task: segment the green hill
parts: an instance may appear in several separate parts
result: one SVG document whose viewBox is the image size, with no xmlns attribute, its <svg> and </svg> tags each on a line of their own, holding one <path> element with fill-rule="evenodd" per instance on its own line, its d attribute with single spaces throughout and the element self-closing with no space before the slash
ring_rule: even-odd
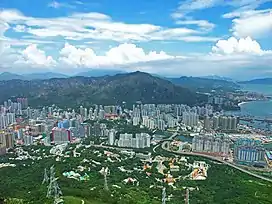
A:
<svg viewBox="0 0 272 204">
<path fill-rule="evenodd" d="M 62 107 L 66 106 L 70 107 L 82 105 L 99 104 L 119 104 L 124 101 L 129 104 L 139 101 L 146 103 L 181 103 L 193 105 L 204 100 L 204 97 L 193 92 L 186 88 L 175 85 L 169 81 L 141 72 L 132 72 L 134 73 L 122 74 L 118 74 L 114 76 L 92 77 L 82 77 L 58 78 L 43 80 L 36 80 L 30 81 L 20 80 L 0 81 L 0 93 L 1 91 L 0 101 L 8 100 L 8 98 L 21 96 L 29 98 L 30 105 L 35 106 L 41 106 L 55 104 Z"/>
</svg>

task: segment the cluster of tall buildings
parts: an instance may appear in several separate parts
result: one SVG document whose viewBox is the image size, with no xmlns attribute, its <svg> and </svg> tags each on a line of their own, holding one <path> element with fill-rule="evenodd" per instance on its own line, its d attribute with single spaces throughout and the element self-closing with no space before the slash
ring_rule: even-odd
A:
<svg viewBox="0 0 272 204">
<path fill-rule="evenodd" d="M 15 113 L 8 113 L 4 114 L 0 114 L 0 129 L 4 129 L 6 128 L 10 125 L 15 123 L 16 121 L 15 117 Z"/>
<path fill-rule="evenodd" d="M 155 129 L 164 130 L 167 128 L 171 128 L 175 127 L 178 123 L 178 119 L 173 116 L 174 107 L 173 105 L 165 104 L 161 104 L 157 105 L 153 104 L 143 104 L 139 105 L 134 105 L 132 111 L 130 111 L 130 114 L 132 119 L 132 123 L 133 125 L 137 125 L 141 124 L 146 127 L 150 129 Z"/>
<path fill-rule="evenodd" d="M 227 155 L 229 154 L 230 144 L 230 140 L 228 136 L 224 134 L 221 134 L 217 135 L 198 135 L 194 136 L 192 143 L 192 151 L 197 152 L 214 153 L 216 154 Z"/>
<path fill-rule="evenodd" d="M 1 130 L 0 131 L 0 155 L 2 155 L 6 153 L 6 149 L 8 149 L 14 147 L 14 134 L 12 134 L 12 132 Z"/>
<path fill-rule="evenodd" d="M 199 106 L 192 107 L 182 104 L 178 105 L 175 105 L 174 108 L 174 114 L 177 116 L 182 116 L 184 112 L 189 113 L 194 113 L 200 116 L 212 115 L 211 114 L 213 113 L 213 107 L 211 105 Z"/>
<path fill-rule="evenodd" d="M 143 148 L 150 147 L 151 137 L 149 134 L 145 133 L 136 133 L 134 138 L 132 134 L 124 133 L 126 134 L 120 134 L 119 139 L 117 143 L 119 147 L 123 147 L 138 148 Z"/>
<path fill-rule="evenodd" d="M 239 120 L 237 117 L 231 116 L 215 116 L 211 117 L 207 116 L 204 119 L 204 129 L 207 130 L 212 130 L 210 129 L 217 130 L 231 131 L 237 130 L 237 127 Z"/>
<path fill-rule="evenodd" d="M 80 108 L 79 112 L 81 116 L 82 116 L 84 120 L 91 119 L 103 119 L 107 117 L 116 116 L 122 114 L 122 110 L 121 106 L 113 106 L 115 105 L 109 106 L 96 105 L 94 106 L 89 108 L 89 111 L 88 109 L 83 107 L 84 106 L 80 106 Z"/>
<path fill-rule="evenodd" d="M 23 107 L 21 103 L 19 102 L 14 102 L 9 99 L 8 101 L 5 101 L 3 105 L 0 105 L 0 113 L 4 114 L 7 113 L 12 113 L 20 115 L 22 114 L 22 111 Z"/>
<path fill-rule="evenodd" d="M 198 125 L 199 119 L 199 115 L 197 113 L 191 112 L 183 112 L 182 119 L 183 124 L 185 124 L 187 126 L 193 127 Z"/>
<path fill-rule="evenodd" d="M 0 130 L 3 129 L 7 128 L 9 125 L 17 123 L 16 122 L 16 117 L 15 119 L 16 114 L 21 115 L 22 113 L 22 107 L 21 103 L 17 102 L 13 102 L 9 99 L 8 101 L 5 101 L 3 105 L 0 105 Z"/>
<path fill-rule="evenodd" d="M 265 160 L 265 149 L 263 146 L 261 141 L 247 138 L 242 138 L 235 141 L 234 150 L 234 159 L 236 162 L 248 164 L 261 163 L 263 163 Z"/>
<path fill-rule="evenodd" d="M 71 131 L 67 129 L 63 128 L 55 127 L 52 130 L 52 135 L 51 142 L 52 140 L 55 144 L 59 144 L 69 142 L 71 141 Z"/>
<path fill-rule="evenodd" d="M 17 98 L 17 103 L 20 103 L 22 108 L 22 109 L 26 109 L 28 106 L 28 99 L 26 98 Z"/>
</svg>

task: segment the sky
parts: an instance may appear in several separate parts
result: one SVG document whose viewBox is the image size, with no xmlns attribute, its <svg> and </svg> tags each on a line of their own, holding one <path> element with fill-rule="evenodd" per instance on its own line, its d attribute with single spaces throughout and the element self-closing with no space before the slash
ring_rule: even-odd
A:
<svg viewBox="0 0 272 204">
<path fill-rule="evenodd" d="M 24 73 L 45 72 L 56 72 L 70 75 L 91 69 L 109 69 L 127 71 L 142 71 L 167 76 L 198 76 L 217 75 L 231 77 L 235 79 L 246 79 L 272 76 L 272 0 L 119 0 L 0 0 L 0 72 Z"/>
</svg>

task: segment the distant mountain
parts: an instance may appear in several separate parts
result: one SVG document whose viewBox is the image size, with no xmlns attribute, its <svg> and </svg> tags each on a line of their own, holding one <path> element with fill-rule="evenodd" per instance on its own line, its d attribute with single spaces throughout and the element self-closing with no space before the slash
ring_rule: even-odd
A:
<svg viewBox="0 0 272 204">
<path fill-rule="evenodd" d="M 15 74 L 8 72 L 4 72 L 0 74 L 0 82 L 2 80 L 6 80 L 19 79 L 23 79 L 23 77 L 21 75 Z"/>
<path fill-rule="evenodd" d="M 144 103 L 181 103 L 193 105 L 204 100 L 204 96 L 196 94 L 196 93 L 186 88 L 172 84 L 170 81 L 159 78 L 143 72 L 132 72 L 134 73 L 122 74 L 118 74 L 114 76 L 92 77 L 76 77 L 56 79 L 26 81 L 24 80 L 20 80 L 0 81 L 0 94 L 0 101 L 6 100 L 11 97 L 19 97 L 23 96 L 29 98 L 29 103 L 33 106 L 41 106 L 55 104 L 64 107 L 77 107 L 81 105 L 87 106 L 91 104 L 119 104 L 124 101 L 130 104 L 140 101 Z"/>
<path fill-rule="evenodd" d="M 255 79 L 247 81 L 242 81 L 238 83 L 245 84 L 261 84 L 268 85 L 272 85 L 272 78 L 262 78 L 260 79 Z"/>
<path fill-rule="evenodd" d="M 49 72 L 45 72 L 47 73 L 35 73 L 22 75 L 25 80 L 43 79 L 59 78 L 65 78 L 69 77 L 69 76 L 59 73 Z"/>
<path fill-rule="evenodd" d="M 233 79 L 226 77 L 224 77 L 216 75 L 211 75 L 207 76 L 202 76 L 198 78 L 202 78 L 209 79 L 218 80 L 231 81 L 235 81 Z"/>
<path fill-rule="evenodd" d="M 117 74 L 126 73 L 126 72 L 119 70 L 103 69 L 92 69 L 90 70 L 76 74 L 75 76 L 93 77 L 99 77 L 109 75 L 107 76 L 112 76 Z"/>
<path fill-rule="evenodd" d="M 212 79 L 196 77 L 189 77 L 183 76 L 179 78 L 168 78 L 168 80 L 175 84 L 189 89 L 195 91 L 204 92 L 208 92 L 212 90 L 222 90 L 231 91 L 239 88 L 239 85 L 233 82 L 229 81 L 216 79 Z"/>
<path fill-rule="evenodd" d="M 41 73 L 37 73 L 25 74 L 21 75 L 8 72 L 5 72 L 0 74 L 0 81 L 5 80 L 11 80 L 15 79 L 28 80 L 45 79 L 58 78 L 67 78 L 68 76 L 63 74 L 50 72 Z"/>
</svg>

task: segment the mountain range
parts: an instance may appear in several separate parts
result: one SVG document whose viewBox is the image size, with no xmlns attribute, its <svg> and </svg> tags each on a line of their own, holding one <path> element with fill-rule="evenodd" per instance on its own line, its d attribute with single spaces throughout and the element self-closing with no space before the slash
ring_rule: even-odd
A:
<svg viewBox="0 0 272 204">
<path fill-rule="evenodd" d="M 262 78 L 260 79 L 255 79 L 247 81 L 242 81 L 238 83 L 245 84 L 259 84 L 268 85 L 272 85 L 272 78 Z"/>
<path fill-rule="evenodd" d="M 35 107 L 55 104 L 61 107 L 77 107 L 81 105 L 100 104 L 119 104 L 123 102 L 130 104 L 140 101 L 144 103 L 182 103 L 192 105 L 203 102 L 207 98 L 205 95 L 199 94 L 189 89 L 174 84 L 167 80 L 142 72 L 132 72 L 134 73 L 118 74 L 113 76 L 91 77 L 83 77 L 79 76 L 66 78 L 55 78 L 40 80 L 26 80 L 16 79 L 5 81 L 0 81 L 0 102 L 13 97 L 28 97 L 30 105 Z"/>
<path fill-rule="evenodd" d="M 4 72 L 0 74 L 0 81 L 12 80 L 13 79 L 30 80 L 44 79 L 59 78 L 66 78 L 70 76 L 68 76 L 63 74 L 57 73 L 52 72 L 38 73 L 25 74 L 21 75 L 8 72 Z"/>
<path fill-rule="evenodd" d="M 193 91 L 204 92 L 209 92 L 213 90 L 222 91 L 232 91 L 236 89 L 239 89 L 239 85 L 237 83 L 220 79 L 213 79 L 198 77 L 189 77 L 183 76 L 179 78 L 165 78 L 175 84 L 189 89 Z"/>
<path fill-rule="evenodd" d="M 111 76 L 122 73 L 126 73 L 124 72 L 119 70 L 103 69 L 97 70 L 99 69 L 89 69 L 91 70 L 86 70 L 88 71 L 78 73 L 72 76 L 67 75 L 59 73 L 51 72 L 39 73 L 23 74 L 21 75 L 13 73 L 8 72 L 4 72 L 0 74 L 0 81 L 7 80 L 17 79 L 26 80 L 48 79 L 55 78 L 65 78 L 77 76 L 92 77 L 97 77 L 104 76 L 108 75 Z"/>
</svg>

